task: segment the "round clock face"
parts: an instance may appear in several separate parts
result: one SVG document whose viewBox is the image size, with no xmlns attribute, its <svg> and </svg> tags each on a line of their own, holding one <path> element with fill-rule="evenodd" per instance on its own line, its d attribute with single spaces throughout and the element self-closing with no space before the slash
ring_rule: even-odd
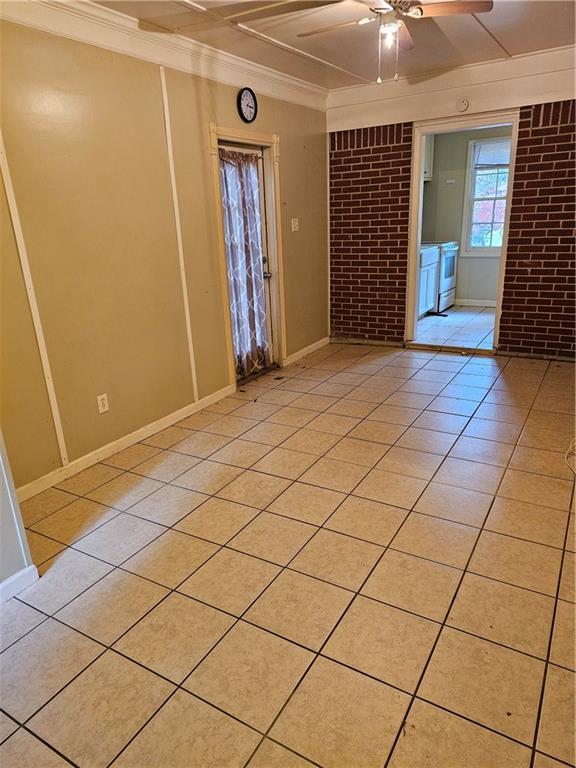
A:
<svg viewBox="0 0 576 768">
<path fill-rule="evenodd" d="M 247 123 L 253 122 L 256 118 L 258 107 L 255 93 L 249 88 L 243 88 L 238 92 L 237 103 L 238 111 L 243 121 Z"/>
</svg>

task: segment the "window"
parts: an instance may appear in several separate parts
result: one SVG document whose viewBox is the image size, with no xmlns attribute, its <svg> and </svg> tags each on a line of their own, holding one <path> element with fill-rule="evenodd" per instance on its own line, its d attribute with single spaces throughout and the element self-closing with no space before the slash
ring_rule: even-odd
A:
<svg viewBox="0 0 576 768">
<path fill-rule="evenodd" d="M 493 139 L 470 142 L 467 205 L 465 209 L 465 242 L 467 251 L 498 249 L 502 247 L 509 181 L 509 173 L 511 146 L 511 139 Z"/>
</svg>

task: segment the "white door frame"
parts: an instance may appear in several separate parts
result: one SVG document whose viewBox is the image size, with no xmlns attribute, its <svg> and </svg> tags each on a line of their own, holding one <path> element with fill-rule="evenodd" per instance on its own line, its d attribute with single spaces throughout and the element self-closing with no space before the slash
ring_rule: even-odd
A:
<svg viewBox="0 0 576 768">
<path fill-rule="evenodd" d="M 236 384 L 236 366 L 233 346 L 223 221 L 220 182 L 219 144 L 228 142 L 263 148 L 263 166 L 268 244 L 268 264 L 273 275 L 271 279 L 270 292 L 274 361 L 281 367 L 286 359 L 286 331 L 283 262 L 281 231 L 281 215 L 279 165 L 280 155 L 278 134 L 258 134 L 248 129 L 220 127 L 210 122 L 210 151 L 212 158 L 213 178 L 214 182 L 221 290 L 225 306 L 225 323 L 227 352 L 230 384 Z"/>
<path fill-rule="evenodd" d="M 413 124 L 413 134 L 409 226 L 407 290 L 406 303 L 405 342 L 414 340 L 417 323 L 419 279 L 419 255 L 421 243 L 423 192 L 424 152 L 425 137 L 431 134 L 443 134 L 506 125 L 512 125 L 511 139 L 510 186 L 513 184 L 519 121 L 519 109 L 489 112 L 451 118 L 420 121 Z M 499 325 L 502 305 L 510 213 L 510 206 L 507 206 L 504 234 L 500 257 L 494 336 L 494 348 L 498 347 Z"/>
</svg>

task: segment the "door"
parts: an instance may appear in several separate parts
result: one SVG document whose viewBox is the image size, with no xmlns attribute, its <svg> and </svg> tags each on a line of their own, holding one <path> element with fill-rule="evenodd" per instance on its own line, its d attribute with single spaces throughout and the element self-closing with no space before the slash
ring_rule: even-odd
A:
<svg viewBox="0 0 576 768">
<path fill-rule="evenodd" d="M 221 195 L 223 210 L 224 235 L 233 342 L 237 378 L 241 379 L 267 369 L 274 361 L 271 315 L 270 273 L 267 252 L 266 210 L 264 194 L 262 150 L 235 147 L 219 146 Z"/>
</svg>

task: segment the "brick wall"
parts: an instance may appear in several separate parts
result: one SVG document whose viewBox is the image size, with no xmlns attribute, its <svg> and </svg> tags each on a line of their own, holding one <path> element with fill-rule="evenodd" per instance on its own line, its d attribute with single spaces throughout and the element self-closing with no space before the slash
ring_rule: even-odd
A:
<svg viewBox="0 0 576 768">
<path fill-rule="evenodd" d="M 331 291 L 331 334 L 336 337 L 367 338 L 402 344 L 405 318 L 412 124 L 398 124 L 332 133 L 330 139 L 330 195 Z"/>
<path fill-rule="evenodd" d="M 569 356 L 574 354 L 575 315 L 574 310 L 574 264 L 575 134 L 574 100 L 521 108 L 520 124 L 512 200 L 502 313 L 500 325 L 500 350 L 517 353 Z"/>
</svg>

